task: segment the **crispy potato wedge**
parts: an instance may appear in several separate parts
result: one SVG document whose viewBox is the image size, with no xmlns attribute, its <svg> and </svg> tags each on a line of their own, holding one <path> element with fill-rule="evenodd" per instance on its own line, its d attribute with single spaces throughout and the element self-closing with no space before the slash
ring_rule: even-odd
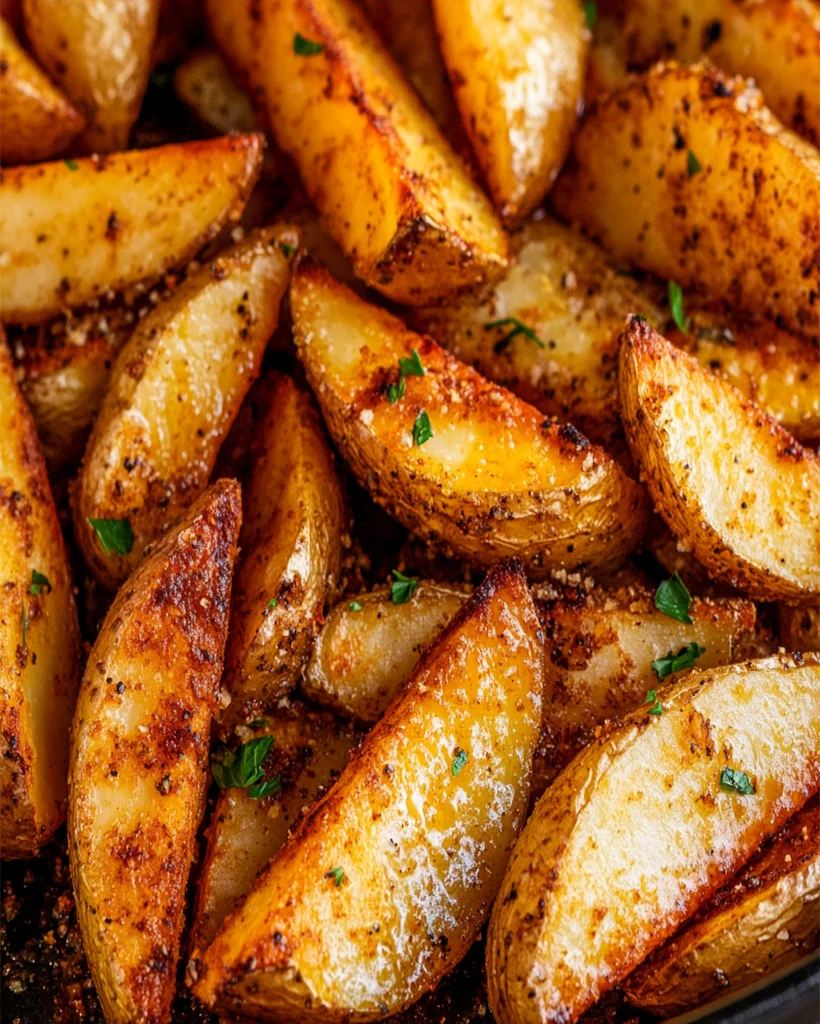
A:
<svg viewBox="0 0 820 1024">
<path fill-rule="evenodd" d="M 252 132 L 257 126 L 249 96 L 234 80 L 222 57 L 217 53 L 208 49 L 191 52 L 177 68 L 174 75 L 174 88 L 179 99 L 197 115 L 202 122 L 218 134 L 226 134 L 231 131 Z"/>
<path fill-rule="evenodd" d="M 1 310 L 5 322 L 36 323 L 130 285 L 155 280 L 172 267 L 181 266 L 218 232 L 224 223 L 238 218 L 257 176 L 262 156 L 262 138 L 256 135 L 241 135 L 118 154 L 104 158 L 91 158 L 4 169 L 0 186 L 0 218 L 3 222 L 2 251 L 3 288 Z"/>
<path fill-rule="evenodd" d="M 527 222 L 516 236 L 517 252 L 514 264 L 483 300 L 414 311 L 411 321 L 488 378 L 507 387 L 545 413 L 571 422 L 594 440 L 608 444 L 620 429 L 616 367 L 620 336 L 625 318 L 632 313 L 643 315 L 661 331 L 669 314 L 657 282 L 636 280 L 620 268 L 597 245 L 548 216 Z M 789 333 L 767 320 L 741 320 L 697 309 L 691 313 L 686 335 L 673 327 L 670 339 L 762 406 L 799 438 L 814 439 L 820 432 L 820 349 L 809 341 Z M 534 332 L 537 341 L 515 327 L 520 324 Z"/>
<path fill-rule="evenodd" d="M 4 336 L 0 336 L 0 613 L 0 850 L 3 858 L 32 857 L 64 820 L 66 808 L 69 730 L 79 683 L 80 637 L 71 575 L 62 535 L 33 421 L 18 387 Z"/>
<path fill-rule="evenodd" d="M 738 661 L 755 635 L 756 609 L 752 602 L 740 599 L 693 599 L 689 611 L 692 624 L 682 623 L 656 609 L 653 591 L 636 587 L 628 587 L 617 590 L 596 589 L 581 599 L 568 597 L 540 604 L 546 636 L 546 671 L 549 695 L 544 717 L 544 733 L 539 748 L 538 771 L 541 790 L 600 732 L 601 723 L 617 719 L 645 702 L 647 692 L 660 684 L 652 663 L 696 641 L 705 651 L 693 662 L 698 671 Z M 684 678 L 678 671 L 669 680 Z"/>
<path fill-rule="evenodd" d="M 4 19 L 0 18 L 0 107 L 3 113 L 2 162 L 8 164 L 45 160 L 63 151 L 71 140 L 83 129 L 86 122 L 49 80 L 20 46 L 11 29 Z"/>
<path fill-rule="evenodd" d="M 695 61 L 705 52 L 713 63 L 730 73 L 753 78 L 762 91 L 767 105 L 783 123 L 817 145 L 820 138 L 820 10 L 810 0 L 642 0 L 625 0 L 623 32 L 628 42 L 629 58 L 632 65 L 645 66 L 660 58 L 673 58 L 685 62 Z"/>
<path fill-rule="evenodd" d="M 332 600 L 338 580 L 343 538 L 347 527 L 345 505 L 321 421 L 309 394 L 299 390 L 289 377 L 276 374 L 268 393 L 268 406 L 251 451 L 252 471 L 246 492 L 242 546 L 244 554 L 237 571 L 226 660 L 225 685 L 232 700 L 222 722 L 224 732 L 261 714 L 294 686 L 322 622 L 325 605 Z"/>
<path fill-rule="evenodd" d="M 814 602 L 791 605 L 781 603 L 778 608 L 779 639 L 788 651 L 820 651 L 820 602 Z"/>
<path fill-rule="evenodd" d="M 643 706 L 598 738 L 566 768 L 538 803 L 514 851 L 493 914 L 488 935 L 487 966 L 490 1004 L 498 1024 L 571 1024 L 603 993 L 619 982 L 749 858 L 759 844 L 820 787 L 820 658 L 813 654 L 799 660 L 782 656 L 699 672 L 658 691 L 665 713 L 651 716 Z M 725 769 L 734 769 L 756 791 L 749 795 L 720 788 Z"/>
<path fill-rule="evenodd" d="M 492 198 L 506 223 L 515 224 L 538 206 L 553 183 L 567 155 L 581 103 L 589 38 L 581 5 L 574 0 L 517 0 L 504 4 L 488 4 L 479 0 L 432 0 L 443 55 L 454 89 L 456 100 Z"/>
<path fill-rule="evenodd" d="M 779 319 L 787 329 L 818 336 L 817 296 L 820 291 L 820 155 L 810 144 L 786 131 L 763 105 L 761 94 L 750 82 L 726 76 L 707 63 L 683 66 L 670 63 L 658 65 L 594 104 L 573 142 L 573 160 L 552 193 L 553 204 L 561 217 L 578 222 L 618 259 L 627 261 L 745 311 Z M 691 152 L 701 169 L 690 174 Z"/>
<path fill-rule="evenodd" d="M 786 823 L 782 830 L 754 856 L 744 869 L 711 899 L 690 920 L 627 979 L 623 987 L 630 1002 L 663 1019 L 683 1013 L 717 997 L 723 997 L 797 961 L 817 949 L 820 941 L 817 924 L 820 911 L 820 816 L 817 799 L 812 799 Z"/>
<path fill-rule="evenodd" d="M 253 95 L 263 99 L 278 145 L 294 159 L 309 197 L 321 213 L 329 231 L 365 281 L 394 300 L 414 305 L 449 299 L 463 291 L 479 287 L 498 276 L 507 264 L 508 242 L 490 204 L 455 155 L 430 114 L 406 82 L 363 13 L 351 0 L 267 0 L 252 7 L 240 0 L 211 0 L 206 6 L 213 36 L 232 66 L 240 66 Z"/>
<path fill-rule="evenodd" d="M 220 447 L 247 392 L 258 374 L 265 346 L 278 321 L 280 301 L 289 280 L 289 262 L 280 245 L 298 245 L 298 232 L 288 226 L 259 229 L 194 274 L 165 301 L 157 305 L 141 322 L 117 358 L 100 412 L 95 422 L 72 499 L 76 537 L 90 568 L 102 582 L 115 586 L 139 563 L 146 547 L 202 493 L 210 477 Z M 90 520 L 128 520 L 134 543 L 126 552 L 107 551 Z"/>
<path fill-rule="evenodd" d="M 265 724 L 246 731 L 252 739 L 273 735 L 274 745 L 265 763 L 267 778 L 279 777 L 283 787 L 271 797 L 253 799 L 244 788 L 229 788 L 220 793 L 210 821 L 205 859 L 198 883 L 191 939 L 192 960 L 200 959 L 226 918 L 250 890 L 257 875 L 278 852 L 309 806 L 329 788 L 347 765 L 351 752 L 362 736 L 350 726 L 345 725 L 329 713 L 310 710 L 305 705 L 291 705 L 268 713 Z"/>
<path fill-rule="evenodd" d="M 226 921 L 202 960 L 190 970 L 195 992 L 205 1003 L 238 1012 L 275 1014 L 292 1021 L 378 1020 L 415 1002 L 464 956 L 473 942 L 489 908 L 527 807 L 533 753 L 542 710 L 543 658 L 536 614 L 521 569 L 508 563 L 495 568 L 420 663 L 408 685 L 356 753 L 338 781 L 258 879 L 244 904 Z"/>
<path fill-rule="evenodd" d="M 675 536 L 682 537 L 713 578 L 737 586 L 759 600 L 794 599 L 820 592 L 820 457 L 802 446 L 763 411 L 743 398 L 737 390 L 704 370 L 693 358 L 681 352 L 637 318 L 630 318 L 620 353 L 620 390 L 625 434 L 656 506 Z M 703 432 L 704 417 L 708 418 L 710 430 Z"/>
<path fill-rule="evenodd" d="M 137 116 L 151 68 L 152 55 L 161 0 L 22 0 L 26 34 L 37 60 L 89 122 L 79 140 L 85 152 L 106 153 L 126 149 L 130 130 Z"/>
<path fill-rule="evenodd" d="M 72 876 L 84 948 L 108 1024 L 140 1021 L 169 1022 L 188 876 L 208 780 L 208 749 L 211 715 L 215 711 L 226 634 L 232 574 L 241 517 L 240 490 L 235 481 L 220 481 L 201 497 L 178 526 L 166 536 L 115 599 L 90 656 L 81 689 L 73 728 L 68 837 Z"/>
<path fill-rule="evenodd" d="M 425 650 L 468 599 L 470 589 L 449 584 L 423 581 L 419 583 L 408 602 L 393 604 L 389 588 L 380 588 L 368 593 L 347 597 L 332 610 L 320 632 L 302 679 L 301 688 L 308 697 L 345 715 L 363 722 L 373 723 L 380 719 L 398 690 L 410 676 Z"/>
<path fill-rule="evenodd" d="M 475 565 L 487 567 L 510 553 L 522 557 L 531 573 L 544 575 L 557 568 L 611 567 L 624 561 L 640 538 L 646 517 L 643 492 L 604 451 L 592 445 L 573 427 L 545 422 L 538 411 L 457 361 L 428 338 L 410 332 L 399 319 L 363 301 L 316 266 L 303 264 L 295 275 L 290 295 L 297 349 L 333 437 L 363 487 L 409 530 Z M 425 375 L 406 377 L 406 395 L 391 404 L 388 385 L 398 386 L 400 358 L 410 358 L 417 349 Z M 428 420 L 432 435 L 419 446 L 417 431 Z"/>
</svg>

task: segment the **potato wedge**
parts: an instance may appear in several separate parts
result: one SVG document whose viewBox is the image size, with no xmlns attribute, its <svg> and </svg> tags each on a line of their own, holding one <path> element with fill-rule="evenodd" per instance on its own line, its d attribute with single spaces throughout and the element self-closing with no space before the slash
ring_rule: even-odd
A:
<svg viewBox="0 0 820 1024">
<path fill-rule="evenodd" d="M 79 139 L 84 152 L 107 153 L 127 148 L 129 133 L 138 113 L 148 80 L 161 0 L 22 0 L 26 34 L 38 62 L 89 122 Z"/>
<path fill-rule="evenodd" d="M 595 441 L 608 444 L 620 429 L 616 366 L 620 336 L 625 318 L 632 313 L 643 315 L 660 331 L 668 319 L 664 292 L 655 281 L 639 281 L 619 267 L 597 245 L 547 216 L 527 222 L 517 235 L 516 262 L 483 300 L 414 311 L 411 321 L 488 378 L 507 387 L 546 414 L 570 421 Z M 820 431 L 820 349 L 809 341 L 789 333 L 767 320 L 742 320 L 687 307 L 689 326 L 685 334 L 673 327 L 668 337 L 714 372 L 718 373 L 763 407 L 799 438 L 815 439 Z M 520 324 L 534 333 L 538 341 L 516 328 Z"/>
<path fill-rule="evenodd" d="M 4 169 L 0 186 L 0 217 L 3 223 L 1 262 L 3 278 L 1 311 L 5 322 L 37 323 L 127 286 L 156 280 L 171 267 L 181 266 L 218 232 L 224 223 L 238 218 L 256 179 L 262 155 L 261 136 L 240 135 L 199 142 L 176 144 L 100 158 L 91 158 Z"/>
<path fill-rule="evenodd" d="M 75 535 L 90 568 L 102 582 L 116 587 L 140 561 L 146 547 L 200 495 L 207 484 L 219 450 L 245 395 L 258 374 L 267 341 L 278 323 L 279 305 L 289 278 L 289 261 L 280 246 L 296 247 L 299 235 L 290 227 L 272 227 L 254 232 L 195 273 L 164 302 L 159 304 L 143 319 L 116 360 L 105 398 L 90 437 L 72 499 Z M 91 520 L 127 520 L 132 542 L 120 551 L 107 549 Z"/>
<path fill-rule="evenodd" d="M 0 107 L 3 113 L 2 162 L 8 164 L 45 160 L 63 151 L 68 144 L 84 127 L 85 121 L 66 99 L 54 86 L 20 46 L 11 29 L 4 19 L 0 18 Z"/>
<path fill-rule="evenodd" d="M 508 242 L 491 206 L 453 152 L 428 111 L 403 78 L 365 16 L 351 0 L 266 0 L 251 7 L 240 0 L 211 0 L 206 5 L 211 33 L 232 66 L 242 68 L 239 76 L 264 103 L 278 144 L 294 159 L 309 197 L 361 278 L 394 300 L 414 305 L 449 299 L 463 291 L 479 287 L 498 276 L 507 264 Z"/>
<path fill-rule="evenodd" d="M 820 788 L 820 657 L 810 654 L 799 660 L 784 655 L 691 674 L 686 680 L 658 690 L 664 713 L 656 716 L 641 707 L 596 740 L 565 769 L 538 803 L 514 851 L 493 914 L 488 935 L 487 966 L 490 1004 L 498 1024 L 571 1024 L 603 993 L 619 982 L 747 860 L 761 842 Z M 742 791 L 723 791 L 731 783 Z"/>
<path fill-rule="evenodd" d="M 410 332 L 399 319 L 357 297 L 316 266 L 302 264 L 295 274 L 290 296 L 297 349 L 333 437 L 363 487 L 409 530 L 476 566 L 489 566 L 509 553 L 522 557 L 530 573 L 545 575 L 556 568 L 611 567 L 625 560 L 640 538 L 645 520 L 644 493 L 603 450 L 593 446 L 573 427 L 545 422 L 538 411 L 457 361 L 428 338 Z M 406 395 L 391 403 L 389 385 L 399 388 L 399 359 L 412 360 L 417 349 L 425 376 L 406 376 Z"/>
<path fill-rule="evenodd" d="M 253 799 L 245 788 L 228 788 L 220 793 L 210 821 L 205 859 L 198 883 L 191 938 L 192 960 L 200 959 L 226 918 L 252 887 L 255 877 L 277 853 L 311 804 L 330 787 L 346 766 L 361 734 L 329 713 L 313 711 L 302 705 L 292 705 L 268 713 L 265 724 L 246 731 L 249 739 L 273 735 L 274 745 L 265 764 L 267 776 L 281 778 L 282 788 L 271 797 Z"/>
<path fill-rule="evenodd" d="M 627 261 L 745 311 L 778 319 L 785 328 L 816 337 L 818 332 L 817 296 L 820 292 L 820 155 L 814 147 L 785 130 L 764 106 L 760 92 L 744 79 L 728 77 L 707 63 L 691 66 L 659 64 L 593 106 L 573 142 L 573 159 L 551 195 L 559 216 L 579 223 L 619 260 Z"/>
<path fill-rule="evenodd" d="M 820 602 L 815 601 L 801 604 L 791 605 L 781 603 L 778 607 L 779 640 L 787 650 L 800 652 L 813 651 L 820 651 Z"/>
<path fill-rule="evenodd" d="M 31 857 L 49 840 L 66 815 L 69 730 L 79 683 L 80 637 L 71 575 L 62 535 L 33 421 L 18 387 L 4 336 L 0 336 L 0 613 L 0 848 L 3 858 Z"/>
<path fill-rule="evenodd" d="M 419 664 L 406 689 L 365 740 L 338 781 L 258 879 L 244 904 L 226 921 L 202 960 L 188 968 L 195 992 L 205 1003 L 237 1012 L 264 1013 L 293 1021 L 376 1020 L 413 1004 L 462 958 L 473 942 L 489 908 L 527 807 L 532 759 L 542 708 L 543 657 L 536 616 L 521 569 L 509 563 L 496 567 Z"/>
<path fill-rule="evenodd" d="M 252 473 L 246 492 L 242 546 L 244 554 L 237 571 L 226 660 L 225 686 L 232 700 L 222 721 L 223 732 L 258 716 L 294 687 L 322 622 L 325 605 L 333 599 L 339 572 L 343 537 L 347 527 L 345 507 L 332 455 L 326 440 L 321 420 L 309 395 L 298 389 L 289 377 L 276 374 L 267 395 L 268 406 L 251 451 Z"/>
<path fill-rule="evenodd" d="M 627 38 L 630 61 L 635 66 L 645 66 L 661 58 L 673 58 L 685 62 L 696 61 L 704 52 L 712 62 L 730 73 L 753 78 L 762 91 L 767 105 L 784 124 L 816 145 L 820 139 L 820 10 L 810 0 L 662 0 L 625 0 L 623 32 Z"/>
<path fill-rule="evenodd" d="M 184 911 L 185 892 L 208 780 L 208 749 L 211 716 L 215 710 L 227 628 L 231 581 L 241 516 L 240 491 L 235 481 L 220 481 L 201 497 L 178 526 L 166 536 L 115 599 L 90 656 L 81 688 L 73 732 L 68 836 L 71 869 L 83 944 L 108 1024 L 140 1021 L 169 1022 Z"/>
<path fill-rule="evenodd" d="M 456 100 L 492 198 L 506 224 L 515 224 L 538 206 L 553 183 L 567 155 L 581 103 L 589 38 L 581 5 L 574 0 L 517 0 L 503 4 L 488 4 L 479 0 L 432 0 L 444 60 L 453 84 Z"/>
<path fill-rule="evenodd" d="M 449 584 L 423 581 L 419 583 L 408 601 L 397 604 L 392 602 L 390 589 L 384 588 L 346 598 L 331 611 L 319 634 L 301 683 L 301 688 L 308 697 L 347 716 L 371 724 L 380 719 L 398 690 L 410 676 L 427 647 L 451 620 L 469 597 L 469 589 Z"/>
<path fill-rule="evenodd" d="M 247 93 L 235 83 L 222 57 L 214 51 L 200 50 L 191 53 L 177 68 L 174 75 L 175 91 L 180 100 L 198 116 L 202 122 L 218 134 L 225 134 L 232 131 L 251 132 L 255 129 L 256 123 L 250 99 Z"/>
<path fill-rule="evenodd" d="M 683 539 L 713 578 L 738 587 L 761 600 L 798 598 L 820 592 L 820 458 L 780 428 L 773 419 L 636 318 L 630 318 L 620 353 L 620 390 L 625 434 L 656 506 L 675 536 Z M 709 432 L 703 433 L 704 417 L 708 417 Z"/>
<path fill-rule="evenodd" d="M 790 818 L 777 835 L 689 921 L 628 978 L 623 986 L 629 1001 L 663 1019 L 683 1013 L 717 997 L 724 997 L 794 963 L 817 949 L 820 941 L 817 925 L 820 908 L 820 815 L 816 797 Z"/>
</svg>

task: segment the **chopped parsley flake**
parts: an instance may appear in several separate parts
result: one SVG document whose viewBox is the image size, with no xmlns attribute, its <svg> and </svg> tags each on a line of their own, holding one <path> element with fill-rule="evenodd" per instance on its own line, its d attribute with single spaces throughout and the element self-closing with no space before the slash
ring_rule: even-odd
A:
<svg viewBox="0 0 820 1024">
<path fill-rule="evenodd" d="M 350 611 L 355 612 L 360 612 L 362 609 L 362 605 L 357 601 L 352 601 L 349 605 Z"/>
<path fill-rule="evenodd" d="M 88 518 L 88 522 L 94 530 L 106 555 L 115 554 L 123 556 L 129 554 L 132 550 L 134 538 L 130 522 L 126 519 L 102 519 Z"/>
<path fill-rule="evenodd" d="M 40 596 L 42 589 L 45 585 L 47 592 L 51 592 L 52 588 L 49 579 L 45 575 L 40 573 L 36 570 L 32 570 L 32 577 L 30 587 L 30 593 L 35 596 Z"/>
<path fill-rule="evenodd" d="M 337 888 L 341 886 L 345 876 L 344 868 L 339 867 L 334 867 L 325 873 L 325 878 L 333 880 Z"/>
<path fill-rule="evenodd" d="M 395 568 L 392 572 L 394 579 L 391 585 L 391 598 L 393 604 L 402 604 L 408 601 L 418 586 L 418 579 L 408 577 Z"/>
<path fill-rule="evenodd" d="M 295 250 L 294 246 L 280 241 L 279 246 L 280 250 L 285 258 L 288 259 L 292 256 Z"/>
<path fill-rule="evenodd" d="M 584 11 L 586 27 L 590 30 L 593 30 L 597 21 L 597 16 L 598 14 L 596 2 L 584 2 Z"/>
<path fill-rule="evenodd" d="M 697 642 L 694 641 L 680 649 L 676 656 L 670 651 L 666 657 L 658 659 L 652 662 L 652 668 L 661 682 L 664 678 L 671 674 L 694 666 L 696 659 L 705 652 L 705 648 L 699 646 Z"/>
<path fill-rule="evenodd" d="M 702 170 L 702 167 L 696 156 L 691 149 L 687 154 L 687 169 L 688 177 L 692 177 Z"/>
<path fill-rule="evenodd" d="M 504 327 L 511 327 L 511 330 L 500 339 L 498 343 L 502 345 L 513 340 L 516 336 L 523 335 L 535 343 L 541 348 L 547 348 L 544 343 L 531 328 L 515 317 L 508 317 L 496 320 L 484 324 L 484 329 L 487 330 Z"/>
<path fill-rule="evenodd" d="M 722 791 L 733 792 L 743 795 L 752 795 L 756 793 L 756 788 L 749 777 L 744 771 L 727 767 L 722 770 L 720 777 L 720 787 Z"/>
<path fill-rule="evenodd" d="M 274 598 L 270 599 L 267 605 L 268 610 L 269 609 L 273 609 L 277 606 L 278 602 L 278 599 Z"/>
<path fill-rule="evenodd" d="M 687 320 L 684 313 L 683 296 L 683 291 L 680 285 L 674 281 L 669 281 L 668 288 L 668 295 L 671 314 L 676 324 L 681 331 L 685 333 L 687 329 Z"/>
<path fill-rule="evenodd" d="M 664 614 L 679 621 L 689 624 L 693 622 L 689 613 L 692 598 L 677 572 L 672 577 L 662 582 L 657 589 L 655 596 L 655 607 Z"/>
<path fill-rule="evenodd" d="M 469 758 L 467 752 L 461 748 L 456 748 L 455 755 L 451 767 L 452 776 L 456 777 L 468 762 Z"/>
<path fill-rule="evenodd" d="M 64 162 L 67 168 L 71 171 L 75 171 L 80 167 L 76 160 L 70 158 L 66 158 Z"/>
<path fill-rule="evenodd" d="M 310 56 L 317 55 L 323 52 L 325 44 L 307 39 L 297 32 L 294 37 L 293 44 L 294 53 L 299 56 Z"/>
<path fill-rule="evenodd" d="M 425 371 L 419 356 L 418 350 L 414 348 L 413 353 L 411 358 L 404 357 L 399 359 L 399 365 L 400 371 L 398 383 L 390 386 L 388 390 L 388 399 L 392 405 L 400 399 L 404 397 L 406 390 L 406 377 L 411 376 L 425 376 Z"/>
<path fill-rule="evenodd" d="M 653 705 L 648 710 L 649 714 L 658 716 L 664 714 L 664 709 L 655 689 L 652 689 L 647 692 L 644 703 Z"/>
<path fill-rule="evenodd" d="M 250 797 L 254 799 L 260 799 L 277 791 L 281 786 L 281 780 L 277 778 L 265 779 L 265 773 L 262 765 L 274 742 L 273 736 L 265 736 L 245 742 L 234 751 L 226 747 L 219 748 L 211 754 L 211 769 L 214 780 L 220 789 L 237 788 L 247 789 Z"/>
<path fill-rule="evenodd" d="M 413 430 L 413 440 L 416 445 L 420 447 L 433 437 L 430 421 L 427 412 L 422 409 L 418 414 L 414 423 Z"/>
</svg>

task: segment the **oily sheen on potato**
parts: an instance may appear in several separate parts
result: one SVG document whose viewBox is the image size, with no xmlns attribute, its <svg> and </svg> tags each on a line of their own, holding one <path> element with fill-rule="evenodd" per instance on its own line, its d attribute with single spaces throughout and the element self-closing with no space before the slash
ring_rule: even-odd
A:
<svg viewBox="0 0 820 1024">
<path fill-rule="evenodd" d="M 18 385 L 5 339 L 0 327 L 0 847 L 4 858 L 31 857 L 50 839 L 65 817 L 67 792 L 68 736 L 80 675 L 80 641 L 73 582 L 58 517 L 32 419 Z"/>
<path fill-rule="evenodd" d="M 624 428 L 631 450 L 658 510 L 676 537 L 684 541 L 713 578 L 741 588 L 759 600 L 796 599 L 820 593 L 820 458 L 810 449 L 804 448 L 766 413 L 657 334 L 639 318 L 631 318 L 621 344 L 619 381 Z"/>
<path fill-rule="evenodd" d="M 642 536 L 646 513 L 644 492 L 607 453 L 592 444 L 571 425 L 557 425 L 501 387 L 492 384 L 427 338 L 409 331 L 399 319 L 357 297 L 318 267 L 303 263 L 295 274 L 291 294 L 296 346 L 331 434 L 357 478 L 377 502 L 412 531 L 441 549 L 477 566 L 489 566 L 508 554 L 520 557 L 531 575 L 545 575 L 555 568 L 612 567 L 623 562 Z"/>
<path fill-rule="evenodd" d="M 468 951 L 487 914 L 527 808 L 533 754 L 542 712 L 543 656 L 537 617 L 521 569 L 508 562 L 495 568 L 418 665 L 407 687 L 364 741 L 337 782 L 257 880 L 245 903 L 225 922 L 201 961 L 189 969 L 195 992 L 207 1005 L 241 1013 L 277 1015 L 293 1021 L 379 1020 L 412 1004 L 433 987 Z"/>
<path fill-rule="evenodd" d="M 208 782 L 208 754 L 211 718 L 216 706 L 228 620 L 227 612 L 241 516 L 239 485 L 234 481 L 221 481 L 207 491 L 119 591 L 91 652 L 82 684 L 73 728 L 68 833 L 71 869 L 83 944 L 108 1024 L 131 1024 L 135 1021 L 170 1022 L 187 882 Z"/>
<path fill-rule="evenodd" d="M 663 714 L 651 714 L 647 704 L 592 742 L 559 776 L 538 803 L 514 851 L 492 917 L 486 946 L 490 1006 L 499 1024 L 571 1024 L 605 992 L 620 981 L 746 861 L 764 840 L 820 788 L 820 656 L 779 656 L 692 673 L 684 681 L 658 688 Z"/>
</svg>

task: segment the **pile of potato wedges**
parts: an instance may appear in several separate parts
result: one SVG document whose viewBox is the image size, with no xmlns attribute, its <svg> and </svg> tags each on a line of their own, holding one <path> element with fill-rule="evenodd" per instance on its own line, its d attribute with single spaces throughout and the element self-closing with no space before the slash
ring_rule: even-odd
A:
<svg viewBox="0 0 820 1024">
<path fill-rule="evenodd" d="M 0 35 L 0 853 L 5 861 L 42 857 L 67 842 L 77 918 L 99 1008 L 107 1024 L 170 1024 L 184 1003 L 209 1021 L 296 1024 L 493 1020 L 498 1024 L 572 1024 L 605 1002 L 609 1021 L 664 1019 L 721 1002 L 817 960 L 820 927 L 820 3 L 808 0 L 218 0 L 2 0 Z"/>
</svg>

